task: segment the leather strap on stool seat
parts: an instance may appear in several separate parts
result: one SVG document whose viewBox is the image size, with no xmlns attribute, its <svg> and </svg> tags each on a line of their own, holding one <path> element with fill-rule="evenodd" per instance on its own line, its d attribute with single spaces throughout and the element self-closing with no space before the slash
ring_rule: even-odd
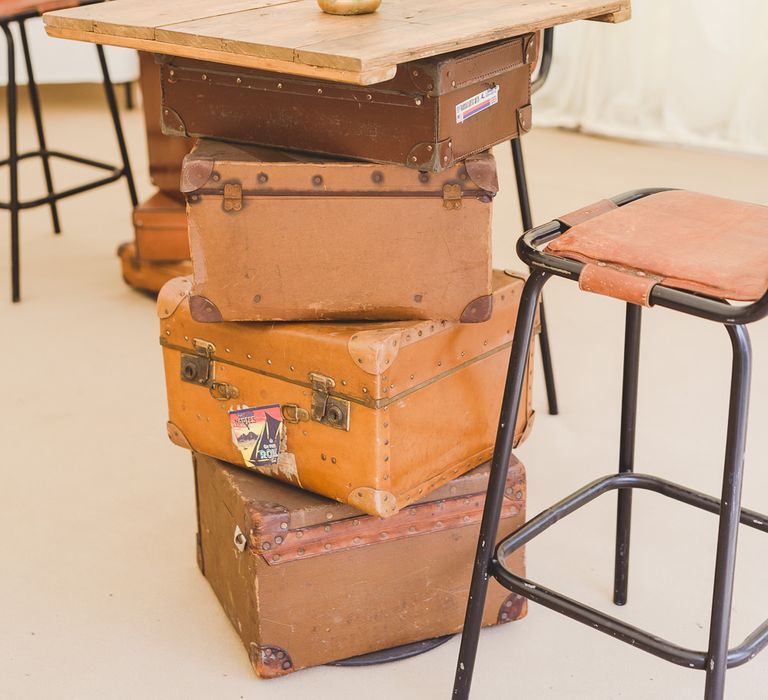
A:
<svg viewBox="0 0 768 700">
<path fill-rule="evenodd" d="M 616 204 L 610 200 L 604 199 L 585 207 L 579 209 L 557 218 L 557 220 L 565 224 L 570 227 L 572 227 L 618 208 Z"/>
<path fill-rule="evenodd" d="M 662 279 L 657 276 L 649 275 L 641 271 L 629 270 L 601 263 L 587 263 L 582 271 L 579 280 L 579 288 L 585 291 L 604 295 L 642 306 L 649 306 L 649 298 L 651 289 Z"/>
</svg>

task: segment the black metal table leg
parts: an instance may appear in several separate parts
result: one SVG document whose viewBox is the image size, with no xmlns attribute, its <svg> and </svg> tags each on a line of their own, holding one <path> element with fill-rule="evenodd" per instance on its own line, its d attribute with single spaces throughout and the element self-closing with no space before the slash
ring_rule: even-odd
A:
<svg viewBox="0 0 768 700">
<path fill-rule="evenodd" d="M 712 604 L 704 700 L 721 700 L 724 695 L 734 578 L 741 497 L 751 372 L 751 351 L 748 333 L 744 325 L 726 325 L 733 346 L 733 361 L 725 458 Z"/>
<path fill-rule="evenodd" d="M 494 551 L 506 479 L 512 448 L 516 419 L 525 378 L 528 353 L 538 304 L 542 289 L 549 276 L 546 272 L 538 270 L 533 272 L 526 282 L 523 290 L 517 317 L 495 444 L 494 453 L 476 554 L 454 684 L 453 697 L 462 700 L 467 700 L 469 694 L 486 597 L 491 561 Z"/>
<path fill-rule="evenodd" d="M 558 407 L 553 368 L 544 304 L 542 299 L 540 310 L 540 327 L 539 342 L 544 374 L 549 414 L 558 415 Z M 523 229 L 528 232 L 532 227 L 532 217 L 525 169 L 520 139 L 516 138 L 510 141 L 516 178 L 517 189 Z"/>
<path fill-rule="evenodd" d="M 632 304 L 627 304 L 626 313 L 622 401 L 619 459 L 619 473 L 633 472 L 634 466 L 640 346 L 642 307 Z M 614 590 L 614 604 L 623 606 L 627 600 L 631 518 L 632 489 L 619 489 L 618 497 L 615 555 Z"/>
<path fill-rule="evenodd" d="M 9 206 L 11 221 L 11 265 L 12 299 L 14 303 L 20 301 L 20 261 L 19 238 L 19 214 L 18 175 L 17 122 L 17 96 L 15 56 L 14 40 L 8 24 L 4 22 L 1 26 L 6 39 L 7 49 L 8 76 L 7 91 L 9 169 L 10 173 L 9 194 Z"/>
<path fill-rule="evenodd" d="M 34 118 L 47 191 L 50 198 L 54 192 L 49 156 L 44 135 L 38 88 L 34 76 L 33 68 L 24 19 L 17 22 L 19 28 L 27 73 L 29 95 Z M 59 234 L 61 231 L 56 200 L 51 197 L 50 206 L 54 233 Z"/>
<path fill-rule="evenodd" d="M 110 76 L 103 46 L 99 45 L 96 46 L 103 77 L 103 83 L 106 97 L 113 122 L 123 165 L 122 170 L 128 186 L 131 202 L 134 209 L 138 204 L 138 200 L 128 154 L 113 85 Z"/>
</svg>

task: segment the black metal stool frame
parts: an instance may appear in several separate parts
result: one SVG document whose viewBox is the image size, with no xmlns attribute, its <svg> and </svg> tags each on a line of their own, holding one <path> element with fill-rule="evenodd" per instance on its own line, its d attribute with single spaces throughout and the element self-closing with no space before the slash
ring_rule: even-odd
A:
<svg viewBox="0 0 768 700">
<path fill-rule="evenodd" d="M 0 161 L 0 166 L 10 166 L 9 201 L 0 201 L 0 209 L 9 210 L 11 219 L 11 281 L 13 302 L 20 301 L 20 265 L 19 214 L 21 210 L 46 205 L 50 206 L 54 231 L 57 235 L 61 232 L 56 202 L 61 199 L 103 186 L 124 177 L 127 183 L 133 208 L 138 204 L 137 196 L 113 85 L 109 73 L 103 46 L 96 47 L 102 73 L 105 93 L 116 134 L 122 163 L 119 167 L 99 161 L 47 148 L 43 128 L 39 95 L 34 75 L 25 22 L 40 15 L 34 10 L 25 13 L 11 15 L 0 18 L 0 26 L 6 38 L 8 67 L 7 101 L 8 121 L 8 158 Z M 17 97 L 15 43 L 10 27 L 14 23 L 18 25 L 28 78 L 28 87 L 38 140 L 38 150 L 18 153 L 17 114 Z M 59 192 L 54 191 L 50 162 L 50 158 L 58 158 L 109 171 L 109 175 Z M 18 183 L 18 161 L 38 156 L 42 160 L 47 192 L 47 196 L 25 201 L 19 200 Z"/>
<path fill-rule="evenodd" d="M 619 473 L 600 478 L 539 514 L 494 547 L 508 463 L 511 454 L 514 420 L 520 400 L 536 309 L 544 283 L 553 275 L 578 281 L 584 263 L 546 254 L 538 249 L 569 228 L 557 220 L 526 232 L 518 242 L 517 252 L 532 270 L 522 294 L 501 411 L 484 514 L 482 521 L 452 697 L 466 700 L 469 694 L 489 576 L 493 577 L 509 590 L 669 661 L 706 672 L 704 700 L 722 700 L 724 693 L 726 670 L 749 661 L 768 644 L 768 619 L 735 648 L 728 649 L 737 537 L 739 523 L 768 533 L 768 516 L 740 508 L 751 369 L 751 348 L 746 325 L 768 316 L 768 293 L 750 305 L 731 306 L 727 301 L 694 294 L 658 284 L 651 291 L 648 303 L 724 324 L 732 342 L 733 356 L 725 461 L 721 500 L 650 475 L 634 473 L 634 451 L 641 320 L 641 307 L 627 303 L 625 334 Z M 609 490 L 619 489 L 614 581 L 614 603 L 624 605 L 627 595 L 631 509 L 631 489 L 647 489 L 719 515 L 719 524 L 708 649 L 704 652 L 683 648 L 508 571 L 503 563 L 509 555 L 560 520 Z M 619 195 L 611 200 L 619 207 L 664 189 L 645 189 Z"/>
<path fill-rule="evenodd" d="M 552 359 L 544 305 L 542 300 L 539 313 L 540 325 L 539 341 L 548 405 L 548 410 L 551 415 L 557 415 L 558 407 Z M 524 232 L 533 228 L 530 200 L 520 138 L 518 137 L 510 142 L 515 173 L 519 205 Z M 550 27 L 543 31 L 542 50 L 538 74 L 531 84 L 531 94 L 537 92 L 543 85 L 548 77 L 552 61 L 554 38 L 554 28 Z"/>
</svg>

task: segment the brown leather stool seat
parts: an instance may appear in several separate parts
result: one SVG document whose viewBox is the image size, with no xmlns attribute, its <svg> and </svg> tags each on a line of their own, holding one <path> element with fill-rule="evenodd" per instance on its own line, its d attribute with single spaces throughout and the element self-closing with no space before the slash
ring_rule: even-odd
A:
<svg viewBox="0 0 768 700">
<path fill-rule="evenodd" d="M 738 301 L 757 301 L 768 289 L 768 207 L 691 192 L 673 190 L 653 194 L 620 207 L 607 199 L 558 219 L 571 228 L 547 246 L 547 253 L 587 263 L 580 277 L 580 288 L 647 306 L 650 289 L 657 283 L 713 297 Z"/>
</svg>

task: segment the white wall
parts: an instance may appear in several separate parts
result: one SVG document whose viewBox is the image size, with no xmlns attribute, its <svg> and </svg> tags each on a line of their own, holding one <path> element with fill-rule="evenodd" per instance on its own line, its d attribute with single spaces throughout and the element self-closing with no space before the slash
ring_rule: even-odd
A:
<svg viewBox="0 0 768 700">
<path fill-rule="evenodd" d="M 633 0 L 633 19 L 616 26 L 582 21 L 555 29 L 555 54 L 549 80 L 534 102 L 534 124 L 541 126 L 564 126 L 612 136 L 728 149 L 768 155 L 768 4 L 763 0 Z"/>
<path fill-rule="evenodd" d="M 102 78 L 95 46 L 81 42 L 51 38 L 46 35 L 42 25 L 42 20 L 36 18 L 26 21 L 26 26 L 35 77 L 38 83 L 68 83 L 101 82 Z M 107 60 L 113 82 L 117 83 L 135 80 L 138 76 L 138 59 L 135 51 L 111 47 L 106 47 Z M 26 84 L 26 73 L 20 38 L 15 23 L 12 27 L 16 46 L 17 82 Z M 0 35 L 0 85 L 7 84 L 7 50 L 4 36 Z"/>
</svg>

